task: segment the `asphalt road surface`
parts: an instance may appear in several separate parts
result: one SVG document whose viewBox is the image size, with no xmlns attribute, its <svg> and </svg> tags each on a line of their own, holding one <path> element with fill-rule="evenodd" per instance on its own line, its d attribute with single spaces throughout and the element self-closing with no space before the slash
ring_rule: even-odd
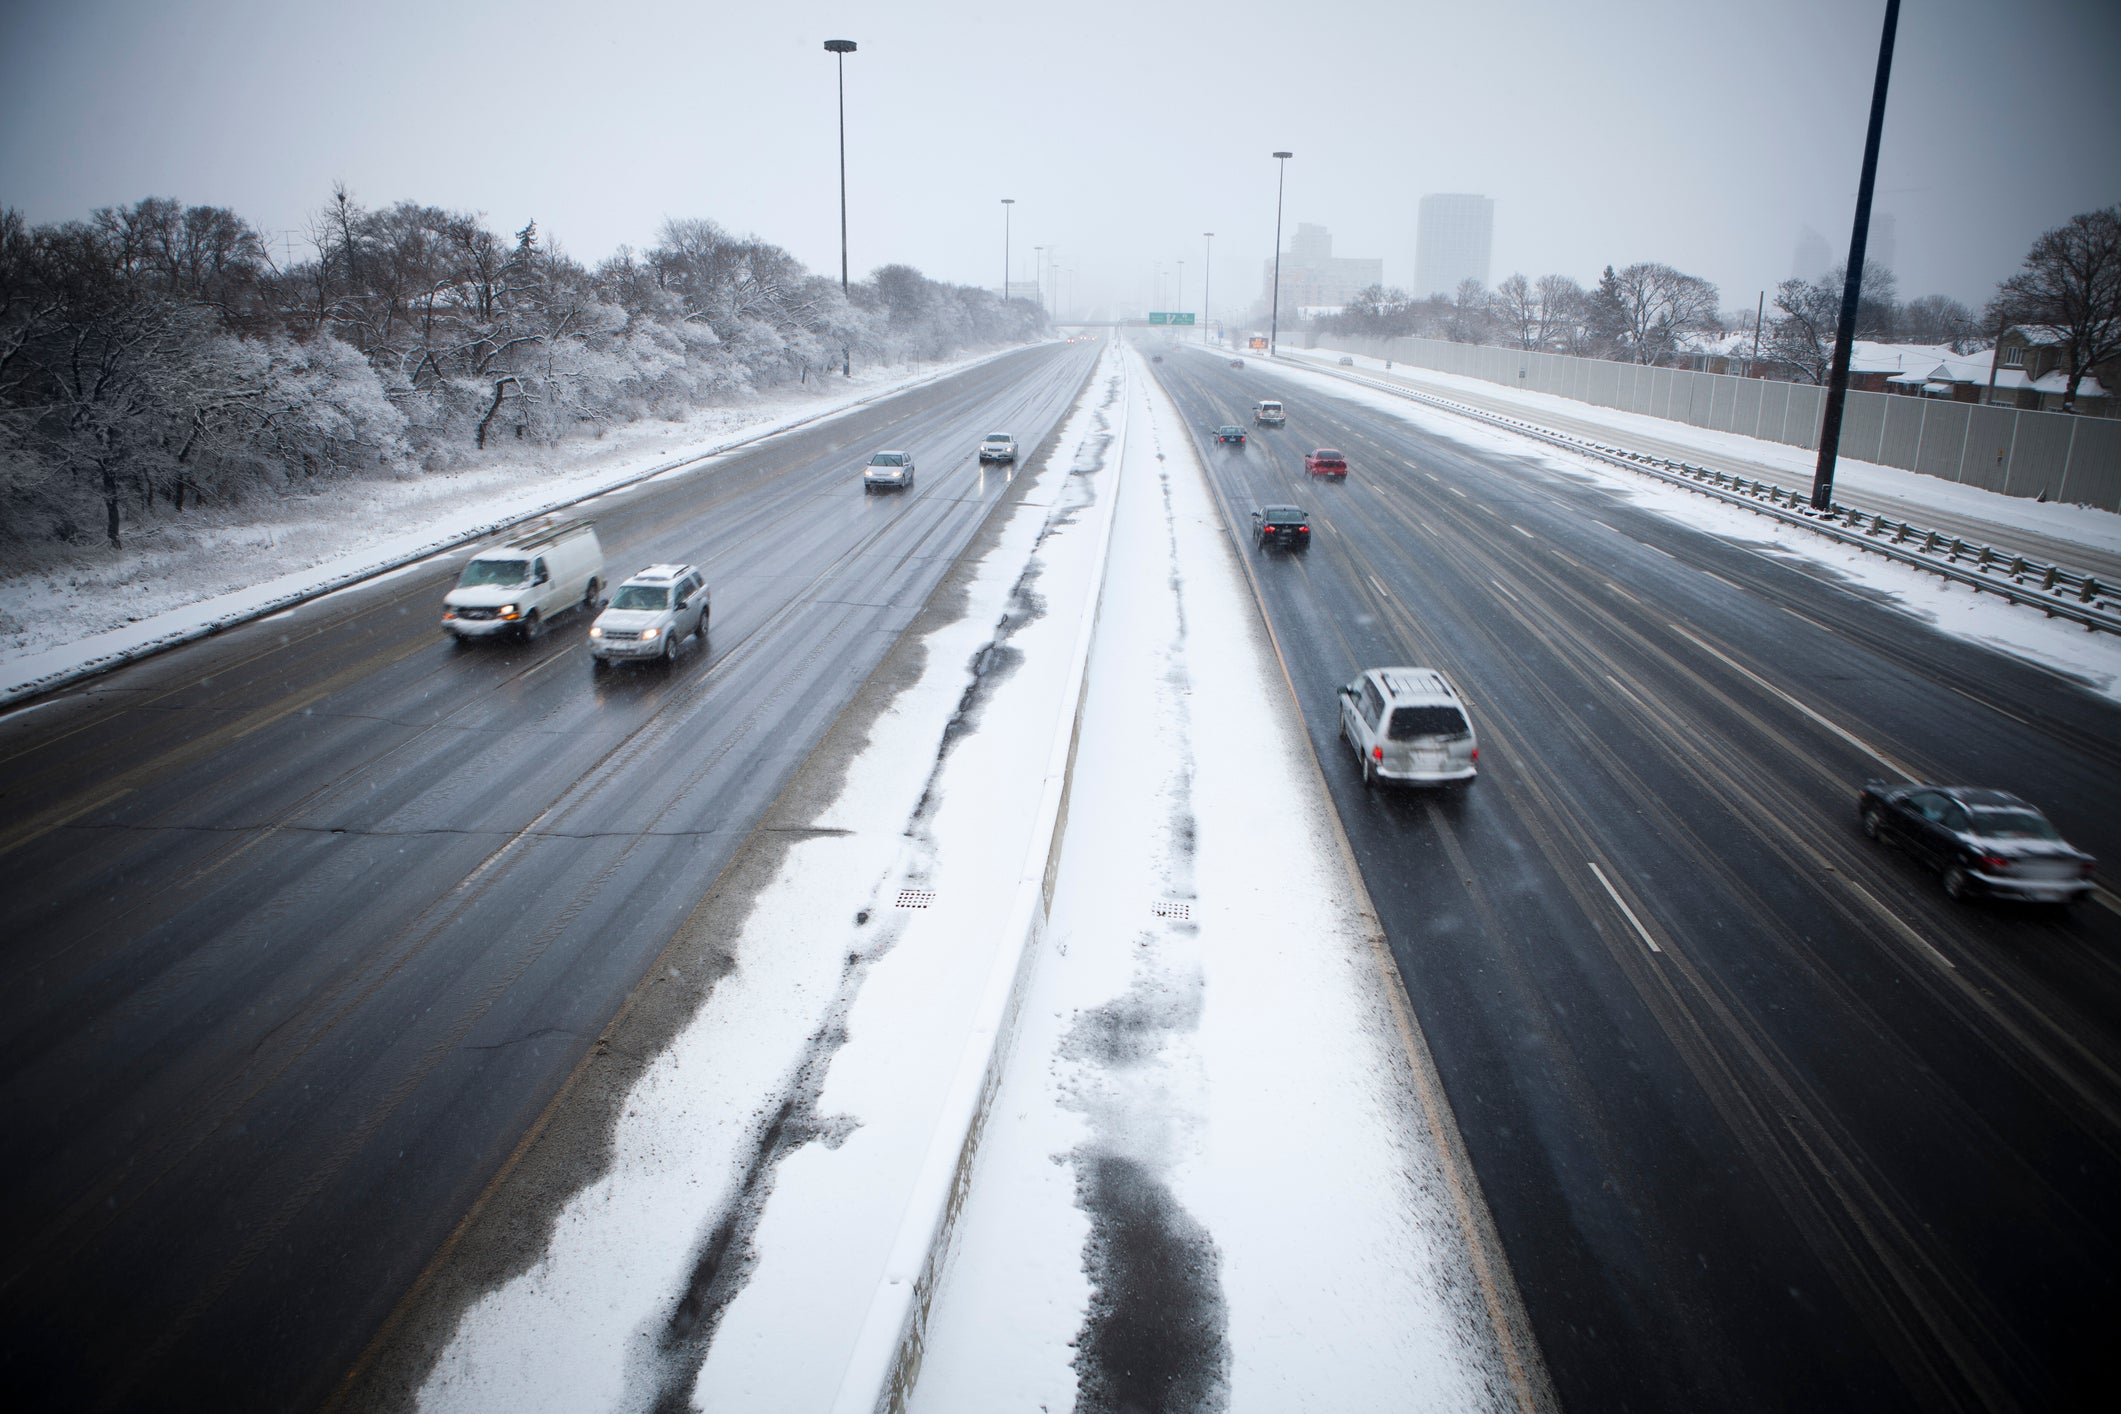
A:
<svg viewBox="0 0 2121 1414">
<path fill-rule="evenodd" d="M 2058 675 L 1935 633 L 1814 567 L 1774 559 L 1632 508 L 1622 495 L 1502 453 L 1471 450 L 1251 365 L 1174 350 L 1156 370 L 1191 424 L 1234 526 L 1257 504 L 1291 501 L 1312 513 L 1309 552 L 1244 550 L 1333 793 L 1465 1135 L 1564 1406 L 1580 1410 L 2055 1409 L 2112 1398 L 2121 1209 L 2121 917 L 2100 901 L 2068 912 L 1948 902 L 1933 875 L 1860 835 L 1853 802 L 1863 779 L 1891 773 L 2008 787 L 2044 806 L 2066 834 L 2110 863 L 2121 858 L 2121 709 Z M 1336 688 L 1368 665 L 1441 666 L 1470 700 L 1481 746 L 1479 780 L 1455 791 L 1366 791 L 1338 731 Z M 1288 425 L 1226 449 L 1208 435 L 1267 395 L 1288 403 Z M 1307 482 L 1301 452 L 1321 444 L 1348 452 L 1347 483 Z"/>
<path fill-rule="evenodd" d="M 1094 344 L 1025 350 L 591 505 L 613 580 L 657 560 L 702 564 L 713 588 L 711 634 L 667 671 L 631 666 L 593 678 L 579 611 L 530 644 L 454 648 L 439 629 L 439 603 L 469 549 L 140 664 L 0 719 L 0 1252 L 0 1382 L 18 1408 L 281 1410 L 314 1407 L 541 1111 L 785 782 L 1006 492 L 1013 472 L 975 460 L 982 434 L 1013 431 L 1028 456 L 1059 424 L 1095 360 Z M 864 496 L 857 468 L 876 447 L 911 448 L 920 470 L 910 493 Z"/>
</svg>

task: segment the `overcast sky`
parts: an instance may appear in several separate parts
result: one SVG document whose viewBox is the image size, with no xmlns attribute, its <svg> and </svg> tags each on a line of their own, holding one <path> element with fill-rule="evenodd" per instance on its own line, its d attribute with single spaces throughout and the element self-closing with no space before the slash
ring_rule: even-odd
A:
<svg viewBox="0 0 2121 1414">
<path fill-rule="evenodd" d="M 1014 275 L 1031 279 L 1038 245 L 1050 248 L 1083 300 L 1166 304 L 1181 260 L 1188 308 L 1198 308 L 1210 229 L 1218 309 L 1249 303 L 1273 245 L 1275 148 L 1291 149 L 1285 221 L 1329 226 L 1337 254 L 1383 257 L 1388 283 L 1412 283 L 1415 203 L 1425 191 L 1478 191 L 1496 200 L 1493 277 L 1562 271 L 1590 283 L 1604 264 L 1658 259 L 1717 282 L 1729 310 L 1790 274 L 1801 228 L 1818 230 L 1839 257 L 1848 236 L 1884 0 L 1447 0 L 985 3 L 559 3 L 555 0 L 287 3 L 0 0 L 0 200 L 41 224 L 153 195 L 226 206 L 295 246 L 336 180 L 369 206 L 405 199 L 475 212 L 510 233 L 531 218 L 583 262 L 650 243 L 665 216 L 704 216 L 787 247 L 818 272 L 839 269 L 834 66 L 821 41 L 849 37 L 847 155 L 853 272 L 900 260 L 949 281 L 998 285 L 1003 261 L 1003 197 L 1013 197 Z M 1900 294 L 1947 292 L 1978 306 L 2041 230 L 2121 197 L 2121 8 L 2111 0 L 1904 0 L 1878 184 L 1878 209 L 1893 213 Z"/>
</svg>

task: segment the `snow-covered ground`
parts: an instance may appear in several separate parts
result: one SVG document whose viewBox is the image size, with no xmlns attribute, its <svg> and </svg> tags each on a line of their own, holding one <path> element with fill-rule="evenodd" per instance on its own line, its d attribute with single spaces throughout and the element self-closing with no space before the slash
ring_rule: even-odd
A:
<svg viewBox="0 0 2121 1414">
<path fill-rule="evenodd" d="M 1438 397 L 1459 397 L 1509 408 L 1529 422 L 1557 415 L 1609 429 L 1616 445 L 1647 438 L 1693 447 L 1706 457 L 1725 457 L 1780 474 L 1786 485 L 1808 487 L 1816 467 L 1816 453 L 1806 449 L 1480 380 L 1397 363 L 1388 371 L 1382 359 L 1329 349 L 1297 350 L 1284 347 L 1281 357 L 1333 366 L 1341 356 L 1353 359 L 1355 371 L 1404 380 Z M 2110 553 L 2121 554 L 2121 514 L 2085 506 L 2037 502 L 1910 471 L 1844 457 L 1837 460 L 1836 491 L 1858 490 L 1996 525 L 2022 529 Z"/>
<path fill-rule="evenodd" d="M 2063 672 L 2108 696 L 2121 701 L 2121 637 L 2086 629 L 1821 536 L 1645 474 L 1628 472 L 1592 458 L 1567 454 L 1547 444 L 1323 373 L 1290 366 L 1284 370 L 1322 396 L 1340 398 L 1394 416 L 1431 434 L 1599 482 L 1668 518 L 1746 546 L 1765 556 L 1806 564 L 1819 578 L 1838 579 L 1888 597 L 1907 613 L 1946 632 Z M 1863 477 L 1911 478 L 1934 503 L 1972 506 L 2039 519 L 2021 523 L 2075 543 L 2121 549 L 2121 516 L 2087 507 L 2040 505 L 1889 468 L 1842 462 Z M 1719 450 L 1726 441 L 1742 443 L 1748 452 L 1776 445 L 1593 407 L 1607 419 L 1636 419 L 1653 424 L 1657 436 Z M 1571 416 L 1586 416 L 1587 404 L 1523 393 L 1525 398 L 1560 404 Z M 1492 391 L 1492 385 L 1459 378 L 1474 391 Z M 1616 437 L 1629 428 L 1615 422 Z"/>
<path fill-rule="evenodd" d="M 0 575 L 0 704 L 67 679 L 87 665 L 115 662 L 415 561 L 509 524 L 699 460 L 760 437 L 832 414 L 998 356 L 992 351 L 940 364 L 871 367 L 827 384 L 825 393 L 781 389 L 744 405 L 701 409 L 681 422 L 648 420 L 612 430 L 599 439 L 498 454 L 450 472 L 336 483 L 318 494 L 165 515 L 133 530 L 126 550 L 90 549 L 63 563 Z"/>
</svg>

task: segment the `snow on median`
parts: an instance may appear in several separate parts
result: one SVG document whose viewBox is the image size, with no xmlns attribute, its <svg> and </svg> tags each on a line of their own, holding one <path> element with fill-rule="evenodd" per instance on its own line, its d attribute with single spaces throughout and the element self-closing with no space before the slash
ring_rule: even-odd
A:
<svg viewBox="0 0 2121 1414">
<path fill-rule="evenodd" d="M 1179 416 L 1148 378 L 1139 378 L 1052 912 L 1009 1068 L 989 1121 L 911 1404 L 916 1411 L 1053 1408 L 1506 1409 L 1548 1402 L 1504 1274 L 1476 1259 L 1480 1196 L 1435 1142 L 1451 1129 L 1394 1007 L 1399 982 L 1374 945 L 1375 927 L 1337 844 L 1330 801 Z"/>
</svg>

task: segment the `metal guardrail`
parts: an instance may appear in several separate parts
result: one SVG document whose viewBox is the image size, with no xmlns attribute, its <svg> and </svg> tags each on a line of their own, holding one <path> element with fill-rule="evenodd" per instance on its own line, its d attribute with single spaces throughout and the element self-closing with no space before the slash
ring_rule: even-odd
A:
<svg viewBox="0 0 2121 1414">
<path fill-rule="evenodd" d="M 1969 586 L 2083 625 L 2089 630 L 2121 634 L 2121 585 L 2102 581 L 2092 575 L 1835 503 L 1823 511 L 1812 510 L 1806 497 L 1778 485 L 1555 432 L 1540 425 L 1335 368 L 1277 355 L 1274 361 L 1332 376 L 1528 436 L 1555 446 L 1641 472 Z"/>
</svg>

